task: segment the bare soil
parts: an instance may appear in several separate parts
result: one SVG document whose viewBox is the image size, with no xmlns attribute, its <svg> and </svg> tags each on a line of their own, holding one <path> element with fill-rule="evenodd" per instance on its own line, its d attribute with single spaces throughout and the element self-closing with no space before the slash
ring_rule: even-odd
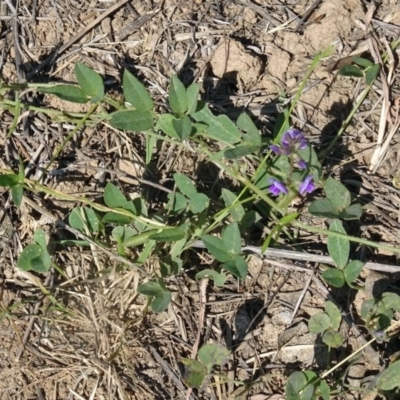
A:
<svg viewBox="0 0 400 400">
<path fill-rule="evenodd" d="M 217 381 L 188 395 L 178 364 L 181 357 L 190 357 L 199 327 L 200 290 L 189 269 L 168 282 L 175 296 L 173 306 L 161 314 L 144 313 L 146 299 L 135 292 L 143 278 L 138 271 L 121 268 L 118 261 L 89 248 L 65 247 L 55 253 L 56 261 L 69 279 L 62 279 L 54 272 L 42 277 L 20 271 L 15 263 L 23 247 L 31 242 L 34 230 L 42 227 L 49 237 L 63 237 L 50 218 L 27 202 L 18 210 L 10 205 L 8 191 L 0 190 L 0 230 L 0 399 L 185 399 L 284 399 L 284 385 L 291 372 L 304 369 L 326 370 L 327 350 L 307 328 L 308 317 L 323 309 L 328 291 L 317 286 L 306 270 L 300 272 L 253 256 L 249 264 L 249 278 L 240 284 L 232 279 L 224 288 L 208 287 L 202 343 L 213 341 L 230 347 L 238 344 L 225 371 L 231 380 L 228 384 Z M 296 126 L 304 130 L 310 141 L 320 149 L 327 147 L 347 116 L 361 89 L 356 79 L 340 76 L 328 66 L 362 48 L 365 41 L 365 18 L 369 2 L 361 0 L 324 0 L 303 22 L 301 18 L 314 2 L 310 0 L 219 1 L 148 0 L 139 2 L 20 0 L 15 11 L 1 1 L 0 73 L 3 82 L 74 82 L 74 63 L 80 61 L 101 73 L 111 94 L 119 96 L 122 69 L 129 68 L 146 84 L 161 111 L 165 106 L 170 74 L 177 74 L 185 84 L 200 81 L 202 99 L 210 103 L 214 111 L 234 118 L 245 109 L 254 119 L 262 132 L 270 132 L 284 97 L 294 96 L 315 55 L 332 45 L 332 55 L 319 64 L 308 81 L 291 119 Z M 144 196 L 152 208 L 161 206 L 171 185 L 171 173 L 183 172 L 210 190 L 209 197 L 218 198 L 212 191 L 215 181 L 205 160 L 189 149 L 183 152 L 163 142 L 155 152 L 150 164 L 145 163 L 145 141 L 142 136 L 123 134 L 106 125 L 85 128 L 75 135 L 55 162 L 54 171 L 75 164 L 65 175 L 48 175 L 43 183 L 60 192 L 101 200 L 105 180 L 113 180 L 129 197 Z M 399 191 L 391 186 L 398 164 L 396 136 L 385 161 L 373 175 L 367 175 L 379 124 L 379 113 L 373 109 L 382 92 L 377 86 L 355 117 L 326 167 L 348 185 L 355 195 L 368 200 L 363 221 L 352 230 L 363 238 L 399 245 L 399 224 L 398 219 Z M 1 109 L 0 167 L 17 168 L 19 154 L 25 162 L 34 161 L 29 179 L 40 179 L 42 163 L 47 163 L 72 128 L 39 114 L 20 122 L 11 138 L 6 137 L 13 118 Z M 372 25 L 378 38 L 396 39 L 400 31 L 400 4 L 394 0 L 381 0 L 374 14 Z M 390 352 L 376 345 L 365 352 L 347 383 L 360 388 L 364 378 L 381 370 Z M 28 91 L 27 99 L 61 111 L 82 112 L 87 108 L 49 96 L 38 98 Z M 77 203 L 34 198 L 36 203 L 58 218 L 65 219 Z M 349 299 L 341 292 L 331 294 L 356 320 L 367 291 Z M 351 352 L 370 338 L 360 327 L 361 337 L 345 323 L 342 328 Z M 370 261 L 397 265 L 395 257 L 365 247 L 356 251 Z M 324 238 L 300 232 L 306 250 L 320 253 Z M 342 399 L 381 398 L 373 391 L 367 395 L 356 390 L 336 395 Z M 366 286 L 388 277 L 367 272 L 361 277 Z M 160 260 L 154 260 L 144 267 L 150 273 L 159 270 Z M 244 396 L 237 380 L 254 384 Z M 398 69 L 394 70 L 393 97 L 398 95 Z M 193 250 L 193 259 L 212 264 L 204 255 Z M 136 178 L 148 180 L 159 186 L 142 185 Z M 392 290 L 399 291 L 399 281 L 391 279 Z M 330 358 L 344 358 L 340 351 L 332 351 Z M 100 167 L 115 172 L 101 175 Z M 69 43 L 80 31 L 84 34 Z M 112 7 L 115 11 L 103 18 Z"/>
</svg>

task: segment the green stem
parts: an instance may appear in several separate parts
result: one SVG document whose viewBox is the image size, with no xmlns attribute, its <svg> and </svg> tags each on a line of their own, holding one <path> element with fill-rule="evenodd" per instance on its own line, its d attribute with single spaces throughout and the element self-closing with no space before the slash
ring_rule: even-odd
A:
<svg viewBox="0 0 400 400">
<path fill-rule="evenodd" d="M 330 236 L 335 237 L 357 243 L 369 246 L 383 250 L 395 253 L 396 254 L 400 254 L 400 248 L 385 245 L 364 239 L 346 235 L 341 233 L 320 228 L 308 225 L 298 221 L 292 221 L 291 225 L 305 230 L 309 232 L 317 233 L 322 234 L 326 236 Z"/>
<path fill-rule="evenodd" d="M 63 111 L 46 108 L 34 106 L 16 101 L 6 99 L 2 99 L 1 106 L 5 109 L 11 110 L 15 108 L 20 103 L 25 110 L 39 112 L 52 116 L 59 116 L 63 118 L 63 121 L 67 122 L 71 117 L 79 119 L 85 117 L 86 113 L 67 112 Z M 109 118 L 109 114 L 105 113 L 101 113 L 97 114 L 92 114 L 91 117 L 94 117 L 98 121 Z"/>
<path fill-rule="evenodd" d="M 15 104 L 13 109 L 14 115 L 13 121 L 9 129 L 9 131 L 7 135 L 7 138 L 11 137 L 11 136 L 16 128 L 19 118 L 21 110 L 21 104 L 19 100 L 19 97 L 18 92 L 15 92 Z"/>
<path fill-rule="evenodd" d="M 330 144 L 325 150 L 321 151 L 319 155 L 320 157 L 320 162 L 322 163 L 324 159 L 328 156 L 337 142 L 341 137 L 349 125 L 352 119 L 357 111 L 364 101 L 370 90 L 371 89 L 374 82 L 373 82 L 365 88 L 359 100 L 353 108 L 350 113 L 347 117 L 343 122 L 341 127 L 337 133 L 335 137 Z"/>
</svg>

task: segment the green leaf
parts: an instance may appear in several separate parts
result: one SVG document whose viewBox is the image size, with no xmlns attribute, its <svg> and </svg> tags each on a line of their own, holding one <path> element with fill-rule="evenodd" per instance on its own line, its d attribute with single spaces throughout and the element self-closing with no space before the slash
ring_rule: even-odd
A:
<svg viewBox="0 0 400 400">
<path fill-rule="evenodd" d="M 19 257 L 17 264 L 21 269 L 27 271 L 32 270 L 39 273 L 44 273 L 48 271 L 50 267 L 51 263 L 51 259 L 47 251 L 44 251 L 41 245 L 37 244 L 31 244 L 24 248 L 22 252 Z"/>
<path fill-rule="evenodd" d="M 327 244 L 328 248 L 328 252 L 333 259 L 336 265 L 339 269 L 343 269 L 346 265 L 348 261 L 350 250 L 350 244 L 349 240 L 332 236 L 328 236 Z M 335 219 L 330 223 L 329 231 L 341 233 L 345 235 L 347 234 L 343 227 L 342 223 L 339 219 Z"/>
<path fill-rule="evenodd" d="M 223 264 L 223 268 L 233 274 L 236 278 L 241 279 L 245 279 L 247 276 L 248 271 L 248 267 L 246 262 L 244 258 L 240 256 L 236 256 L 233 260 L 228 261 Z"/>
<path fill-rule="evenodd" d="M 236 126 L 227 116 L 223 115 L 219 115 L 219 116 L 213 119 L 207 130 L 208 135 L 212 138 L 220 142 L 232 144 L 237 143 L 241 138 L 240 132 Z"/>
<path fill-rule="evenodd" d="M 177 257 L 173 256 L 172 255 L 172 251 L 170 252 L 171 258 L 171 262 L 170 260 L 171 268 L 171 273 L 178 274 L 181 272 L 183 265 L 183 260 Z M 181 242 L 186 242 L 186 237 L 185 239 L 181 240 Z M 176 241 L 175 244 L 177 243 Z"/>
<path fill-rule="evenodd" d="M 72 228 L 80 230 L 84 230 L 85 225 L 84 220 L 81 213 L 82 213 L 82 207 L 78 207 L 73 209 L 68 218 L 68 222 L 69 224 Z"/>
<path fill-rule="evenodd" d="M 176 275 L 180 273 L 182 269 L 183 263 L 183 262 L 180 258 L 172 257 L 172 258 L 169 263 L 165 263 L 161 261 L 160 266 L 161 276 L 165 277 L 171 275 L 175 274 Z M 146 257 L 146 261 L 150 258 L 151 255 L 150 251 L 148 257 Z"/>
<path fill-rule="evenodd" d="M 131 214 L 137 215 L 138 212 L 135 205 L 133 201 L 128 201 L 123 205 L 123 209 L 129 211 L 133 213 Z"/>
<path fill-rule="evenodd" d="M 25 179 L 25 174 L 24 165 L 22 160 L 19 156 L 19 166 L 18 179 L 18 183 L 23 184 Z"/>
<path fill-rule="evenodd" d="M 148 240 L 145 244 L 142 251 L 136 261 L 139 265 L 144 263 L 150 261 L 152 255 L 154 251 L 154 249 L 156 245 L 156 241 L 152 240 Z M 160 270 L 164 270 L 163 269 L 162 265 L 165 264 L 161 262 L 160 265 Z"/>
<path fill-rule="evenodd" d="M 361 317 L 363 320 L 367 320 L 369 316 L 369 315 L 373 310 L 374 309 L 377 302 L 377 300 L 373 298 L 371 299 L 369 299 L 363 302 L 361 308 Z"/>
<path fill-rule="evenodd" d="M 246 229 L 253 226 L 257 223 L 262 219 L 261 215 L 254 211 L 255 210 L 251 210 L 247 212 L 246 212 L 241 221 L 241 225 L 242 229 Z"/>
<path fill-rule="evenodd" d="M 245 211 L 242 205 L 238 203 L 233 204 L 237 199 L 237 195 L 232 192 L 228 190 L 223 188 L 222 191 L 222 197 L 224 201 L 226 207 L 229 207 L 229 210 L 232 217 L 234 221 L 239 222 L 240 222 L 245 214 Z M 231 205 L 234 204 L 233 206 Z"/>
<path fill-rule="evenodd" d="M 134 110 L 125 110 L 121 111 L 117 111 L 111 114 L 111 118 L 109 122 L 114 128 L 128 131 L 133 132 L 143 132 L 152 129 L 154 124 L 153 120 L 153 116 L 152 112 L 148 111 Z"/>
<path fill-rule="evenodd" d="M 16 174 L 2 174 L 4 175 L 0 175 L 0 187 L 11 187 L 18 184 L 19 182 L 19 176 Z"/>
<path fill-rule="evenodd" d="M 376 325 L 376 329 L 379 330 L 383 331 L 387 329 L 391 324 L 391 322 L 393 318 L 394 313 L 393 310 L 387 310 L 384 312 L 379 314 L 379 316 L 378 321 Z"/>
<path fill-rule="evenodd" d="M 186 93 L 187 101 L 187 105 L 188 109 L 187 110 L 189 115 L 195 112 L 196 112 L 199 94 L 200 89 L 200 85 L 199 84 L 194 82 L 187 88 Z"/>
<path fill-rule="evenodd" d="M 15 205 L 18 207 L 21 205 L 23 196 L 23 186 L 22 184 L 18 184 L 11 187 L 11 193 L 12 199 Z"/>
<path fill-rule="evenodd" d="M 327 345 L 332 348 L 337 348 L 342 346 L 343 344 L 343 339 L 341 334 L 335 330 L 333 329 L 332 329 L 325 331 L 322 337 L 322 341 Z"/>
<path fill-rule="evenodd" d="M 367 59 L 358 57 L 353 57 L 352 60 L 354 63 L 358 65 L 366 68 L 369 67 L 373 66 L 374 64 L 373 62 Z"/>
<path fill-rule="evenodd" d="M 78 82 L 82 91 L 85 96 L 89 97 L 91 102 L 94 103 L 98 102 L 102 100 L 104 96 L 104 85 L 102 77 L 96 72 L 87 66 L 81 63 L 77 62 L 75 65 L 75 74 Z"/>
<path fill-rule="evenodd" d="M 322 380 L 321 380 L 318 387 L 322 400 L 330 400 L 330 390 L 329 386 L 326 381 Z"/>
<path fill-rule="evenodd" d="M 191 136 L 194 136 L 200 134 L 204 134 L 206 131 L 208 127 L 208 125 L 201 123 L 197 123 L 197 122 L 192 124 L 192 131 Z"/>
<path fill-rule="evenodd" d="M 169 104 L 173 112 L 178 115 L 182 115 L 186 112 L 188 108 L 187 95 L 186 90 L 183 84 L 176 75 L 171 77 L 171 83 L 169 89 Z"/>
<path fill-rule="evenodd" d="M 290 375 L 286 384 L 285 388 L 285 392 L 287 400 L 310 400 L 313 398 L 314 390 L 313 386 L 308 384 L 308 380 L 306 375 L 304 372 L 296 371 Z"/>
<path fill-rule="evenodd" d="M 69 222 L 70 226 L 76 229 L 80 230 L 84 230 L 86 225 L 92 233 L 100 231 L 100 222 L 98 217 L 96 213 L 92 209 L 85 207 L 79 207 L 73 209 L 69 216 Z"/>
<path fill-rule="evenodd" d="M 192 132 L 192 123 L 189 117 L 187 116 L 182 116 L 181 118 L 175 119 L 172 120 L 172 124 L 179 137 L 182 141 L 187 139 L 190 136 Z"/>
<path fill-rule="evenodd" d="M 199 280 L 202 279 L 209 279 L 213 280 L 216 285 L 220 287 L 223 287 L 225 283 L 227 278 L 225 274 L 221 272 L 221 273 L 218 272 L 214 270 L 208 269 L 206 269 L 199 272 L 195 275 L 195 278 Z"/>
<path fill-rule="evenodd" d="M 206 344 L 201 347 L 198 352 L 198 358 L 204 365 L 207 369 L 207 372 L 210 373 L 212 372 L 214 366 L 221 366 L 227 362 L 230 355 L 230 351 L 225 347 L 221 345 L 216 343 Z"/>
<path fill-rule="evenodd" d="M 219 261 L 223 263 L 231 259 L 231 255 L 229 254 L 229 250 L 225 248 L 225 244 L 222 239 L 221 239 L 217 237 L 206 234 L 201 237 L 201 239 L 204 244 L 209 252 Z"/>
<path fill-rule="evenodd" d="M 322 277 L 328 284 L 338 288 L 342 287 L 344 285 L 345 281 L 343 272 L 337 269 L 333 268 L 330 268 L 326 270 L 321 274 Z"/>
<path fill-rule="evenodd" d="M 365 74 L 366 81 L 367 85 L 372 85 L 373 81 L 374 82 L 380 71 L 380 65 L 378 64 L 376 64 L 366 69 Z"/>
<path fill-rule="evenodd" d="M 283 135 L 290 127 L 289 120 L 291 119 L 290 116 L 290 110 L 289 112 L 290 107 L 286 108 L 282 111 L 283 112 L 278 113 L 273 129 L 273 136 L 275 139 L 274 143 L 277 143 L 281 141 Z"/>
<path fill-rule="evenodd" d="M 172 295 L 170 291 L 165 291 L 161 294 L 156 296 L 153 300 L 151 304 L 151 307 L 154 312 L 159 313 L 165 311 L 170 303 L 172 299 Z"/>
<path fill-rule="evenodd" d="M 340 214 L 340 212 L 336 206 L 328 199 L 320 199 L 312 202 L 308 209 L 309 213 L 318 217 L 327 218 L 338 218 Z"/>
<path fill-rule="evenodd" d="M 396 360 L 398 361 L 393 362 L 389 367 L 380 374 L 376 384 L 377 388 L 385 391 L 389 391 L 400 387 L 400 382 L 399 378 L 400 374 L 400 360 Z"/>
<path fill-rule="evenodd" d="M 40 256 L 42 257 L 34 258 L 31 261 L 31 267 L 32 271 L 39 273 L 46 273 L 50 269 L 51 263 L 51 258 L 48 252 L 46 251 Z"/>
<path fill-rule="evenodd" d="M 111 223 L 115 224 L 124 225 L 129 224 L 132 220 L 132 218 L 128 217 L 128 216 L 112 212 L 109 212 L 105 214 L 102 219 L 102 222 L 107 223 Z"/>
<path fill-rule="evenodd" d="M 136 234 L 125 238 L 122 244 L 123 244 L 124 247 L 135 247 L 141 245 L 150 241 L 149 239 L 154 233 L 158 233 L 156 229 L 152 229 L 154 230 L 150 230 L 140 233 L 141 234 Z"/>
<path fill-rule="evenodd" d="M 43 252 L 47 252 L 47 245 L 45 233 L 43 229 L 39 229 L 35 231 L 34 235 L 34 239 L 35 243 L 39 245 L 43 250 Z"/>
<path fill-rule="evenodd" d="M 133 75 L 127 70 L 125 70 L 123 76 L 123 89 L 125 100 L 129 103 L 139 111 L 149 111 L 153 109 L 154 105 L 153 101 L 148 91 L 144 85 Z"/>
<path fill-rule="evenodd" d="M 259 146 L 258 146 L 243 144 L 244 145 L 239 145 L 234 148 L 225 150 L 224 152 L 224 156 L 228 159 L 234 160 L 235 159 L 239 159 L 251 154 L 255 152 L 259 149 Z"/>
<path fill-rule="evenodd" d="M 174 122 L 178 120 L 171 114 L 166 113 L 168 114 L 163 114 L 158 117 L 158 120 L 156 126 L 156 130 L 160 130 L 171 137 L 177 139 L 181 139 L 174 125 Z"/>
<path fill-rule="evenodd" d="M 341 211 L 339 215 L 339 218 L 345 220 L 358 220 L 361 218 L 362 212 L 363 210 L 361 205 L 359 204 L 353 204 L 346 208 L 347 209 Z"/>
<path fill-rule="evenodd" d="M 331 321 L 330 316 L 323 312 L 319 312 L 311 316 L 308 323 L 308 327 L 310 332 L 314 334 L 319 334 L 323 332 L 331 327 Z"/>
<path fill-rule="evenodd" d="M 160 295 L 165 291 L 162 287 L 158 282 L 154 281 L 148 281 L 138 286 L 137 291 L 140 294 L 144 295 L 148 297 L 155 297 Z"/>
<path fill-rule="evenodd" d="M 209 108 L 208 104 L 202 101 L 198 101 L 197 106 L 196 112 L 191 115 L 197 122 L 204 123 L 209 126 L 210 125 L 214 122 L 216 118 L 212 113 Z"/>
<path fill-rule="evenodd" d="M 182 239 L 186 237 L 187 225 L 183 225 L 179 227 L 164 229 L 160 232 L 150 235 L 150 239 L 162 242 L 175 242 Z"/>
<path fill-rule="evenodd" d="M 198 192 L 195 186 L 189 178 L 185 175 L 181 173 L 175 173 L 173 176 L 175 183 L 182 194 L 183 194 L 189 198 Z"/>
<path fill-rule="evenodd" d="M 156 130 L 160 129 L 167 135 L 173 137 L 171 138 L 182 140 L 181 136 L 180 135 L 182 134 L 177 131 L 175 126 L 178 119 L 173 116 L 172 114 L 163 114 L 158 117 L 157 125 L 156 126 Z"/>
<path fill-rule="evenodd" d="M 362 77 L 364 76 L 363 71 L 360 70 L 357 66 L 353 65 L 346 65 L 339 70 L 339 75 L 345 76 L 358 77 Z"/>
<path fill-rule="evenodd" d="M 356 260 L 354 260 L 347 264 L 344 270 L 344 275 L 345 279 L 348 284 L 351 284 L 357 279 L 361 272 L 364 265 L 365 264 L 360 261 Z"/>
<path fill-rule="evenodd" d="M 113 208 L 122 208 L 127 202 L 126 198 L 122 193 L 119 188 L 110 182 L 108 182 L 104 190 L 104 194 L 103 197 L 105 202 L 108 207 Z"/>
<path fill-rule="evenodd" d="M 325 304 L 325 310 L 330 319 L 331 325 L 332 328 L 338 330 L 340 326 L 341 319 L 342 319 L 341 313 L 339 309 L 334 303 L 329 300 L 327 300 Z"/>
<path fill-rule="evenodd" d="M 78 86 L 68 85 L 54 85 L 56 86 L 44 87 L 38 87 L 38 92 L 43 93 L 52 94 L 58 97 L 63 100 L 69 101 L 74 103 L 83 104 L 88 102 L 89 100 Z"/>
<path fill-rule="evenodd" d="M 115 240 L 123 242 L 137 235 L 137 231 L 136 231 L 130 227 L 120 226 L 118 226 L 113 229 L 111 234 L 112 236 Z"/>
<path fill-rule="evenodd" d="M 384 305 L 386 309 L 392 309 L 390 310 L 400 311 L 400 296 L 394 293 L 388 292 L 386 292 L 382 294 L 381 300 Z"/>
<path fill-rule="evenodd" d="M 170 248 L 170 253 L 171 259 L 176 259 L 182 254 L 183 250 L 187 243 L 187 239 L 185 236 L 185 238 L 172 244 Z"/>
<path fill-rule="evenodd" d="M 190 201 L 189 206 L 190 210 L 193 214 L 197 214 L 203 212 L 208 206 L 210 201 L 209 197 L 202 193 L 195 193 L 190 197 Z"/>
<path fill-rule="evenodd" d="M 262 145 L 262 141 L 261 136 L 256 126 L 251 118 L 248 114 L 244 113 L 243 113 L 241 114 L 240 114 L 236 122 L 237 127 L 246 133 L 245 137 L 244 138 L 249 144 L 254 146 L 259 147 Z"/>
<path fill-rule="evenodd" d="M 187 358 L 180 360 L 184 367 L 184 371 L 182 375 L 182 379 L 185 384 L 189 387 L 193 388 L 197 388 L 201 386 L 205 378 L 206 374 L 206 370 L 204 366 L 198 361 L 193 359 Z"/>
<path fill-rule="evenodd" d="M 343 210 L 350 206 L 351 202 L 351 195 L 347 188 L 339 181 L 329 176 L 325 183 L 324 189 L 327 197 L 339 210 Z"/>
<path fill-rule="evenodd" d="M 182 211 L 186 208 L 187 204 L 187 200 L 185 196 L 180 193 L 173 193 L 173 192 L 168 194 L 168 203 L 166 207 L 167 209 L 171 209 L 174 213 L 178 213 Z"/>
<path fill-rule="evenodd" d="M 283 226 L 282 227 L 287 225 L 291 223 L 291 222 L 299 217 L 299 213 L 298 212 L 294 212 L 289 214 L 288 214 L 282 217 L 279 221 L 279 225 Z"/>
<path fill-rule="evenodd" d="M 222 240 L 224 244 L 224 249 L 229 252 L 233 256 L 241 254 L 241 235 L 238 223 L 235 222 L 230 224 L 225 227 L 222 233 Z"/>
<path fill-rule="evenodd" d="M 314 179 L 314 182 L 318 183 L 320 181 L 322 174 L 322 169 L 321 164 L 319 161 L 318 156 L 313 146 L 308 146 L 304 149 L 298 151 L 298 153 L 302 159 L 306 161 L 307 164 Z"/>
<path fill-rule="evenodd" d="M 154 135 L 145 134 L 146 146 L 146 154 L 145 161 L 146 165 L 150 164 L 153 154 L 153 152 L 157 142 L 157 137 L 153 136 Z"/>
</svg>

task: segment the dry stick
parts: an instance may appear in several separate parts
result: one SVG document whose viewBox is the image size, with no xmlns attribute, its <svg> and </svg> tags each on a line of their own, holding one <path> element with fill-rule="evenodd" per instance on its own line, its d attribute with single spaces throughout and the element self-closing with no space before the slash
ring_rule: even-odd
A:
<svg viewBox="0 0 400 400">
<path fill-rule="evenodd" d="M 381 65 L 380 76 L 382 81 L 383 93 L 382 107 L 381 111 L 378 134 L 375 150 L 370 162 L 370 170 L 376 173 L 381 152 L 384 136 L 386 130 L 390 108 L 390 88 L 391 84 L 383 68 L 383 63 L 378 44 L 377 41 L 371 30 L 367 41 L 369 49 L 374 59 L 375 63 Z M 376 9 L 375 5 L 369 5 L 365 20 L 365 29 L 367 33 L 372 17 Z"/>
<path fill-rule="evenodd" d="M 153 346 L 149 346 L 149 349 L 156 362 L 162 367 L 165 372 L 171 379 L 175 384 L 179 390 L 184 391 L 185 389 L 184 385 L 181 382 L 176 374 L 165 360 L 161 357 Z"/>
<path fill-rule="evenodd" d="M 293 311 L 292 316 L 289 322 L 289 325 L 291 325 L 296 314 L 307 291 L 308 291 L 310 283 L 313 277 L 313 273 L 310 274 L 306 284 L 299 297 L 298 301 L 297 301 Z"/>
<path fill-rule="evenodd" d="M 18 24 L 17 15 L 15 15 L 13 21 L 13 37 L 15 57 L 15 62 L 18 79 L 18 83 L 22 83 L 26 82 L 26 76 L 25 71 L 23 68 L 23 64 L 20 45 L 19 44 L 19 28 Z M 23 131 L 26 136 L 29 132 L 28 119 L 25 114 L 22 118 Z M 21 95 L 21 99 L 26 99 L 26 94 Z"/>
<path fill-rule="evenodd" d="M 31 7 L 32 7 L 31 20 L 32 22 L 36 21 L 37 5 L 37 0 L 33 0 Z"/>
<path fill-rule="evenodd" d="M 200 285 L 199 289 L 200 293 L 200 306 L 198 320 L 198 329 L 195 342 L 193 346 L 191 355 L 194 360 L 198 351 L 201 335 L 203 329 L 204 321 L 207 299 L 206 292 L 208 281 L 208 279 L 202 279 Z M 192 392 L 192 388 L 188 388 L 186 395 L 186 399 L 189 400 Z"/>
<path fill-rule="evenodd" d="M 66 43 L 61 46 L 56 52 L 51 54 L 39 65 L 28 74 L 27 78 L 29 80 L 40 71 L 44 68 L 51 62 L 55 59 L 55 57 L 60 55 L 76 42 L 86 35 L 88 33 L 97 25 L 103 20 L 116 11 L 124 5 L 131 0 L 121 0 L 113 6 L 108 9 L 102 14 L 81 31 L 75 35 Z"/>
<path fill-rule="evenodd" d="M 133 21 L 132 21 L 120 31 L 117 35 L 117 40 L 119 41 L 123 41 L 127 37 L 133 33 L 138 30 L 146 23 L 152 19 L 159 11 L 159 9 L 158 9 L 148 14 L 145 14 L 141 16 L 139 16 Z"/>
<path fill-rule="evenodd" d="M 322 1 L 323 0 L 315 0 L 314 2 L 308 9 L 300 20 L 294 31 L 294 32 L 298 32 L 303 26 L 304 23 L 319 5 Z"/>
<path fill-rule="evenodd" d="M 36 320 L 38 311 L 45 296 L 42 296 L 36 303 L 34 307 L 33 314 L 33 315 L 30 319 L 29 323 L 24 335 L 21 346 L 18 351 L 15 360 L 17 362 L 19 362 L 21 357 L 24 352 L 26 343 L 28 340 L 35 321 Z M 45 286 L 47 286 L 50 282 L 51 277 L 49 274 L 46 279 Z"/>
<path fill-rule="evenodd" d="M 313 262 L 334 265 L 335 263 L 330 256 L 324 256 L 289 250 L 283 249 L 277 249 L 271 248 L 267 249 L 263 254 L 261 251 L 261 247 L 255 246 L 245 246 L 241 248 L 242 252 L 248 251 L 266 257 L 279 258 L 292 259 L 309 262 Z M 365 269 L 374 270 L 378 271 L 383 272 L 393 273 L 400 272 L 400 266 L 395 266 L 384 264 L 368 262 L 364 266 Z M 196 240 L 191 245 L 191 247 L 196 248 L 206 248 L 202 241 Z M 313 270 L 310 268 L 293 266 L 293 270 L 297 268 L 303 270 Z"/>
<path fill-rule="evenodd" d="M 378 136 L 377 146 L 373 155 L 371 162 L 372 173 L 375 173 L 378 168 L 382 163 L 386 154 L 389 145 L 394 135 L 397 131 L 400 124 L 399 113 L 399 100 L 398 98 L 394 100 L 395 109 L 395 121 L 393 122 L 391 118 L 391 129 L 385 140 L 385 143 L 380 144 L 383 140 L 383 136 Z M 388 66 L 389 64 L 389 69 L 387 77 L 387 84 L 391 87 L 395 78 L 393 74 L 395 67 L 395 60 L 392 51 L 388 42 L 385 39 L 384 41 L 389 59 Z M 391 107 L 390 103 L 389 94 L 388 95 L 387 105 L 383 104 L 387 109 L 386 116 L 388 119 L 390 116 L 390 111 Z M 386 84 L 383 81 L 384 89 Z M 385 134 L 383 130 L 382 135 Z"/>
</svg>

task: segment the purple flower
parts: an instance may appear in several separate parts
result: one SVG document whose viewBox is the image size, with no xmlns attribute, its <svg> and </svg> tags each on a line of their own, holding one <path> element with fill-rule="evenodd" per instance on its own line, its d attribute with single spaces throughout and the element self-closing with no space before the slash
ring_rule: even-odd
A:
<svg viewBox="0 0 400 400">
<path fill-rule="evenodd" d="M 276 196 L 280 195 L 282 193 L 287 194 L 288 192 L 288 190 L 284 183 L 276 179 L 272 178 L 268 181 L 272 184 L 271 185 L 269 188 L 269 191 Z"/>
<path fill-rule="evenodd" d="M 312 175 L 308 175 L 300 185 L 299 188 L 299 192 L 302 196 L 303 195 L 306 193 L 310 193 L 315 190 L 315 185 L 313 181 L 313 177 Z"/>
<path fill-rule="evenodd" d="M 307 165 L 306 161 L 300 158 L 296 161 L 296 163 L 297 167 L 302 170 L 303 170 L 307 169 Z"/>
<path fill-rule="evenodd" d="M 270 145 L 269 147 L 271 151 L 272 151 L 277 155 L 289 155 L 290 153 L 290 148 L 286 148 L 276 145 Z"/>
<path fill-rule="evenodd" d="M 283 134 L 282 139 L 282 145 L 284 148 L 288 148 L 288 147 L 292 149 L 301 150 L 305 149 L 307 146 L 307 141 L 303 134 L 302 134 L 300 130 L 296 129 L 289 129 Z"/>
<path fill-rule="evenodd" d="M 299 130 L 295 129 L 289 129 L 283 134 L 281 142 L 282 144 L 281 146 L 277 145 L 270 145 L 269 148 L 277 155 L 290 155 L 298 150 L 302 150 L 306 148 L 308 143 L 306 139 L 303 134 Z"/>
</svg>

